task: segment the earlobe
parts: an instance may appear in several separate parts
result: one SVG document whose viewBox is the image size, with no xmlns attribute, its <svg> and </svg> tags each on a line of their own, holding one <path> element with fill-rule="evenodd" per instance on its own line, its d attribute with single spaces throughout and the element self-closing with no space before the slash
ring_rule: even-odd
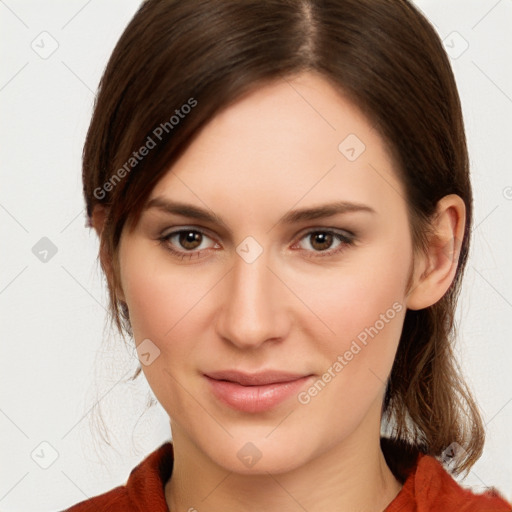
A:
<svg viewBox="0 0 512 512">
<path fill-rule="evenodd" d="M 444 197 L 438 202 L 436 213 L 432 221 L 432 234 L 428 246 L 427 251 L 416 256 L 415 269 L 411 287 L 406 300 L 407 307 L 412 310 L 419 310 L 433 305 L 443 297 L 449 288 L 456 274 L 462 240 L 464 235 L 465 221 L 465 205 L 460 196 L 452 194 Z"/>
</svg>

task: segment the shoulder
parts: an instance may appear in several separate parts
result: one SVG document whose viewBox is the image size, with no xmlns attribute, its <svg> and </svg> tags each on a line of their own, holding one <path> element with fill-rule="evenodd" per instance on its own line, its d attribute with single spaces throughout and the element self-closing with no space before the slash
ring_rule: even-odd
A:
<svg viewBox="0 0 512 512">
<path fill-rule="evenodd" d="M 99 510 L 106 512 L 122 511 L 130 512 L 136 510 L 130 506 L 125 486 L 121 486 L 105 493 L 83 501 L 71 507 L 63 512 L 96 512 Z"/>
<path fill-rule="evenodd" d="M 400 493 L 385 512 L 397 510 L 409 510 L 405 507 L 415 504 L 417 510 L 426 510 L 434 512 L 440 511 L 473 512 L 512 512 L 512 506 L 493 487 L 484 493 L 478 494 L 458 483 L 446 470 L 436 458 L 426 455 L 419 455 L 417 462 L 407 479 Z"/>
<path fill-rule="evenodd" d="M 96 512 L 100 510 L 104 512 L 114 512 L 118 511 L 129 512 L 135 512 L 141 510 L 141 504 L 144 508 L 149 505 L 154 512 L 168 510 L 165 500 L 164 487 L 172 472 L 173 462 L 173 448 L 171 443 L 167 442 L 154 451 L 132 470 L 126 484 L 115 488 L 105 493 L 83 501 L 69 508 L 65 512 Z"/>
</svg>

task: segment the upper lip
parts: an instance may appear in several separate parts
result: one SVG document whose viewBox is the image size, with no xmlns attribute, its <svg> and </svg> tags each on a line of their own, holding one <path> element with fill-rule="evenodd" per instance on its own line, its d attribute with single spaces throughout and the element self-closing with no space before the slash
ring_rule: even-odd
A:
<svg viewBox="0 0 512 512">
<path fill-rule="evenodd" d="M 246 373 L 235 370 L 224 370 L 205 373 L 207 377 L 217 380 L 222 380 L 234 382 L 243 385 L 248 386 L 265 385 L 269 384 L 290 382 L 309 376 L 306 374 L 297 374 L 275 370 L 268 370 L 255 373 Z"/>
</svg>

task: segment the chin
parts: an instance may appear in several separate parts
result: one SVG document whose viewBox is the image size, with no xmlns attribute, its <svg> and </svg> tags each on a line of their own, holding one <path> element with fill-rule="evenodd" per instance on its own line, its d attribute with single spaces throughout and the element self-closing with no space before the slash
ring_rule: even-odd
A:
<svg viewBox="0 0 512 512">
<path fill-rule="evenodd" d="M 273 440 L 262 436 L 246 434 L 222 443 L 215 444 L 210 440 L 206 441 L 205 451 L 214 463 L 233 473 L 252 475 L 260 475 L 285 473 L 294 470 L 307 462 L 308 451 L 304 444 L 304 440 L 295 440 L 285 435 Z"/>
</svg>

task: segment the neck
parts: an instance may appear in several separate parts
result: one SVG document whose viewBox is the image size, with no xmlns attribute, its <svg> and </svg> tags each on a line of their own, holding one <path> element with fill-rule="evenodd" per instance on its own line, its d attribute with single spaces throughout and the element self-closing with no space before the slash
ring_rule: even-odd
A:
<svg viewBox="0 0 512 512">
<path fill-rule="evenodd" d="M 396 496 L 402 487 L 386 464 L 380 445 L 380 435 L 368 436 L 363 425 L 353 434 L 306 464 L 285 473 L 273 474 L 268 473 L 252 475 L 233 473 L 219 466 L 194 444 L 178 426 L 173 425 L 174 467 L 172 475 L 165 487 L 166 499 L 171 512 L 199 511 L 207 509 L 212 512 L 267 511 L 294 512 L 306 510 L 310 512 L 349 510 L 364 510 L 370 512 L 382 512 Z M 380 432 L 372 426 L 371 432 Z"/>
</svg>

